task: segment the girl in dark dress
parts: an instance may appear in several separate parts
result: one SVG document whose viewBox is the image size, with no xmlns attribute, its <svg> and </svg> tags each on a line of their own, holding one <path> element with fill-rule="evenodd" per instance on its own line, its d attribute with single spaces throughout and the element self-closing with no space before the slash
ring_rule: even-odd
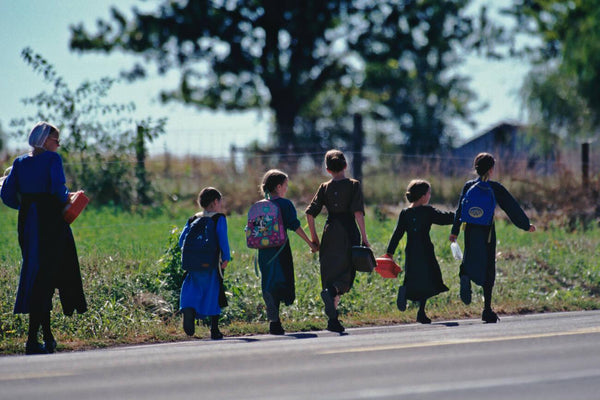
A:
<svg viewBox="0 0 600 400">
<path fill-rule="evenodd" d="M 18 225 L 18 237 L 23 259 L 14 313 L 29 313 L 29 331 L 25 354 L 38 354 L 53 353 L 57 345 L 50 328 L 50 312 L 52 308 L 52 299 L 55 289 L 59 290 L 64 315 L 72 315 L 76 309 L 79 314 L 88 310 L 83 290 L 77 253 L 71 229 L 62 216 L 64 208 L 69 202 L 69 192 L 65 185 L 65 177 L 61 158 L 56 152 L 60 143 L 58 129 L 46 122 L 40 122 L 34 126 L 29 136 L 29 143 L 33 148 L 32 152 L 18 157 L 14 162 L 10 173 L 2 185 L 1 198 L 7 206 L 19 210 Z M 45 345 L 38 343 L 38 332 L 41 325 Z"/>
<path fill-rule="evenodd" d="M 338 150 L 329 150 L 325 157 L 325 161 L 328 173 L 332 176 L 331 180 L 320 185 L 310 204 L 305 211 L 312 241 L 319 246 L 319 239 L 316 231 L 314 218 L 319 215 L 324 205 L 329 213 L 324 228 L 321 243 L 319 249 L 320 253 L 319 257 L 322 288 L 321 296 L 325 306 L 325 312 L 328 318 L 327 329 L 334 332 L 342 333 L 345 329 L 338 319 L 337 308 L 341 295 L 348 292 L 352 287 L 356 272 L 352 264 L 352 246 L 362 244 L 369 246 L 365 229 L 363 196 L 360 182 L 345 177 L 345 170 L 347 166 L 344 154 Z"/>
<path fill-rule="evenodd" d="M 258 262 L 261 273 L 261 284 L 263 297 L 267 311 L 267 316 L 270 322 L 269 332 L 274 335 L 284 335 L 285 333 L 280 320 L 279 313 L 280 304 L 291 305 L 295 299 L 295 283 L 293 259 L 289 239 L 282 247 L 265 248 L 258 251 Z M 302 228 L 298 219 L 296 210 L 292 202 L 284 197 L 288 188 L 288 177 L 284 172 L 274 169 L 265 173 L 262 181 L 261 190 L 266 197 L 279 206 L 283 219 L 284 229 L 296 232 L 310 247 L 312 252 L 316 252 L 317 246 L 311 242 Z"/>
<path fill-rule="evenodd" d="M 494 224 L 488 226 L 466 223 L 464 230 L 464 254 L 459 273 L 460 279 L 460 293 L 461 299 L 466 305 L 471 303 L 471 281 L 483 287 L 484 301 L 484 309 L 482 313 L 482 320 L 487 323 L 494 323 L 500 320 L 491 307 L 493 287 L 495 283 L 495 274 L 496 236 Z M 479 178 L 465 183 L 459 201 L 453 226 L 449 238 L 450 242 L 456 242 L 461 227 L 462 201 L 469 189 L 475 184 L 480 181 L 488 182 L 493 191 L 496 202 L 505 212 L 513 223 L 519 228 L 529 232 L 535 232 L 535 226 L 530 224 L 529 219 L 512 195 L 500 183 L 490 180 L 494 170 L 495 160 L 490 153 L 479 153 L 474 160 L 474 166 Z"/>
<path fill-rule="evenodd" d="M 408 186 L 405 198 L 412 204 L 400 212 L 397 224 L 387 248 L 387 254 L 391 259 L 401 239 L 406 232 L 407 240 L 405 251 L 405 261 L 404 268 L 405 272 L 404 283 L 398 290 L 397 306 L 403 312 L 406 308 L 406 300 L 418 301 L 420 305 L 416 320 L 423 324 L 431 323 L 425 312 L 425 308 L 427 299 L 438 294 L 449 290 L 443 282 L 441 271 L 434 252 L 434 248 L 429 235 L 432 224 L 443 225 L 451 225 L 454 220 L 454 213 L 441 211 L 428 205 L 431 195 L 431 187 L 428 181 L 422 180 L 412 180 Z"/>
</svg>

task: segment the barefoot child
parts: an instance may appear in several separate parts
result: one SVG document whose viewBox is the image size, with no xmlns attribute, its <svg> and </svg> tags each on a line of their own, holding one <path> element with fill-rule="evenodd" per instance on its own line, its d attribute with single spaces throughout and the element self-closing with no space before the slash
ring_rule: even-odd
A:
<svg viewBox="0 0 600 400">
<path fill-rule="evenodd" d="M 425 313 L 425 307 L 427 299 L 448 290 L 443 281 L 439 265 L 435 257 L 434 248 L 429 235 L 432 224 L 443 225 L 449 225 L 453 223 L 454 217 L 454 212 L 444 212 L 428 205 L 431 195 L 431 187 L 428 181 L 422 180 L 414 180 L 409 183 L 406 194 L 406 198 L 410 203 L 409 207 L 402 210 L 399 215 L 397 224 L 387 248 L 387 254 L 391 259 L 404 233 L 408 234 L 405 252 L 405 262 L 404 267 L 405 273 L 404 282 L 398 292 L 397 305 L 401 312 L 406 309 L 406 300 L 418 301 L 420 306 L 417 315 L 417 322 L 428 324 L 432 322 Z"/>
<path fill-rule="evenodd" d="M 319 240 L 315 226 L 315 218 L 325 206 L 328 211 L 328 217 L 323 231 L 319 257 L 322 289 L 321 296 L 323 300 L 328 321 L 327 329 L 333 332 L 343 333 L 345 329 L 338 319 L 337 308 L 341 295 L 348 292 L 352 287 L 356 272 L 352 264 L 352 246 L 362 244 L 369 246 L 365 228 L 363 195 L 360 182 L 346 177 L 345 172 L 347 165 L 344 154 L 338 150 L 331 150 L 326 153 L 325 160 L 327 171 L 333 178 L 329 181 L 321 184 L 306 211 L 306 216 L 311 235 L 312 241 L 319 246 Z"/>
<path fill-rule="evenodd" d="M 258 254 L 258 262 L 261 273 L 261 284 L 263 297 L 267 311 L 267 316 L 270 322 L 269 332 L 274 335 L 285 335 L 280 319 L 279 310 L 281 302 L 288 306 L 292 304 L 295 299 L 295 288 L 294 267 L 289 238 L 283 246 L 259 249 Z M 266 172 L 262 181 L 261 190 L 266 198 L 277 204 L 282 215 L 284 229 L 296 232 L 310 247 L 314 253 L 317 249 L 316 245 L 311 242 L 302 228 L 298 219 L 296 210 L 292 202 L 285 198 L 288 188 L 288 176 L 280 170 L 273 169 Z"/>
<path fill-rule="evenodd" d="M 474 166 L 479 178 L 466 182 L 463 188 L 449 239 L 452 242 L 456 242 L 460 229 L 461 223 L 465 222 L 464 249 L 464 254 L 462 263 L 460 267 L 460 298 L 466 305 L 471 303 L 471 281 L 483 287 L 484 299 L 484 309 L 482 313 L 482 320 L 487 323 L 494 323 L 498 321 L 498 316 L 491 308 L 492 294 L 496 272 L 495 266 L 496 244 L 496 235 L 493 220 L 493 214 L 496 204 L 500 206 L 516 226 L 528 232 L 535 232 L 535 226 L 531 225 L 529 219 L 511 194 L 500 183 L 490 180 L 494 170 L 495 160 L 490 153 L 479 153 L 474 160 Z M 489 221 L 476 221 L 472 218 L 484 218 L 485 214 L 482 207 L 463 208 L 465 197 L 469 198 L 469 190 L 477 185 L 481 187 L 481 193 L 489 192 L 490 196 L 490 212 L 491 216 Z"/>
<path fill-rule="evenodd" d="M 227 307 L 227 302 L 223 286 L 222 269 L 226 268 L 229 260 L 231 259 L 227 234 L 227 224 L 225 215 L 221 213 L 222 205 L 222 195 L 216 188 L 208 187 L 199 192 L 198 203 L 205 210 L 196 214 L 188 220 L 179 239 L 179 245 L 182 249 L 182 262 L 187 274 L 182 285 L 180 299 L 180 310 L 183 315 L 183 327 L 186 334 L 190 336 L 194 336 L 195 326 L 195 320 L 209 317 L 211 326 L 211 339 L 218 340 L 224 338 L 218 327 L 219 317 L 221 313 L 221 307 Z M 195 251 L 191 250 L 198 247 L 191 241 L 196 238 L 206 243 L 206 251 L 201 249 Z M 206 265 L 202 264 L 208 258 Z M 202 255 L 210 252 L 209 256 Z"/>
</svg>

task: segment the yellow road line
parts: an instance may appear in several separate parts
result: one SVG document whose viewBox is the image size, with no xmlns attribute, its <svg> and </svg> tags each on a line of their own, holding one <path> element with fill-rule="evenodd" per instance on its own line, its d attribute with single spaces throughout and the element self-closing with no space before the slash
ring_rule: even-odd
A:
<svg viewBox="0 0 600 400">
<path fill-rule="evenodd" d="M 55 378 L 60 377 L 74 376 L 76 373 L 66 372 L 52 372 L 48 371 L 48 372 L 33 373 L 29 373 L 9 374 L 0 376 L 0 381 L 28 380 L 33 379 Z"/>
<path fill-rule="evenodd" d="M 528 339 L 576 335 L 595 333 L 600 333 L 600 327 L 591 327 L 578 330 L 547 333 L 507 336 L 485 338 L 459 339 L 441 341 L 423 342 L 406 344 L 388 345 L 344 349 L 323 351 L 318 353 L 324 355 L 331 354 L 354 353 L 404 349 L 441 346 L 459 344 L 480 343 Z"/>
</svg>

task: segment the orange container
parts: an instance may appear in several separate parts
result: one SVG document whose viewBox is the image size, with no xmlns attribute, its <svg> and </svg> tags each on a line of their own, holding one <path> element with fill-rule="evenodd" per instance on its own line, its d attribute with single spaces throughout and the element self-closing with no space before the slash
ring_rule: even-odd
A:
<svg viewBox="0 0 600 400">
<path fill-rule="evenodd" d="M 79 191 L 69 195 L 70 204 L 65 208 L 63 216 L 65 221 L 70 224 L 75 220 L 87 205 L 89 202 L 89 198 L 85 195 L 83 191 Z"/>
<path fill-rule="evenodd" d="M 380 274 L 384 278 L 397 278 L 398 274 L 402 271 L 401 267 L 396 264 L 393 259 L 383 256 L 376 258 L 376 265 L 375 271 Z"/>
</svg>

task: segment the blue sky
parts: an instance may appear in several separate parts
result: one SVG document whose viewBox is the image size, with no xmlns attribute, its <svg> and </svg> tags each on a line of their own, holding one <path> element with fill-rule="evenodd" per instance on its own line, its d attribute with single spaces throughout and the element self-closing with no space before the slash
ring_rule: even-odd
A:
<svg viewBox="0 0 600 400">
<path fill-rule="evenodd" d="M 89 53 L 81 55 L 68 51 L 69 26 L 81 22 L 91 31 L 95 31 L 95 21 L 99 18 L 108 19 L 110 5 L 117 4 L 120 11 L 130 11 L 134 5 L 148 7 L 147 3 L 134 0 L 97 0 L 93 1 L 73 0 L 0 0 L 0 63 L 3 72 L 0 81 L 0 122 L 6 130 L 11 119 L 34 114 L 34 107 L 24 107 L 19 100 L 48 89 L 41 77 L 37 75 L 20 58 L 21 49 L 29 47 L 46 58 L 73 87 L 85 80 L 92 80 L 107 76 L 113 76 L 140 60 L 124 54 L 101 55 Z M 155 76 L 148 80 L 132 85 L 123 85 L 113 88 L 108 101 L 122 103 L 133 101 L 137 107 L 136 116 L 140 119 L 150 116 L 157 117 L 168 116 L 167 133 L 153 144 L 151 151 L 157 153 L 165 149 L 178 154 L 206 154 L 225 157 L 232 142 L 241 145 L 255 139 L 266 141 L 270 118 L 269 113 L 258 114 L 253 112 L 229 114 L 222 112 L 204 111 L 176 104 L 161 105 L 156 98 L 160 88 L 172 88 L 177 81 L 177 72 L 163 76 Z M 472 87 L 483 101 L 489 102 L 490 106 L 487 110 L 476 115 L 477 129 L 461 126 L 461 137 L 465 139 L 472 137 L 501 121 L 520 121 L 523 117 L 516 92 L 520 86 L 528 67 L 514 60 L 499 62 L 470 58 L 460 71 L 472 78 Z"/>
</svg>

